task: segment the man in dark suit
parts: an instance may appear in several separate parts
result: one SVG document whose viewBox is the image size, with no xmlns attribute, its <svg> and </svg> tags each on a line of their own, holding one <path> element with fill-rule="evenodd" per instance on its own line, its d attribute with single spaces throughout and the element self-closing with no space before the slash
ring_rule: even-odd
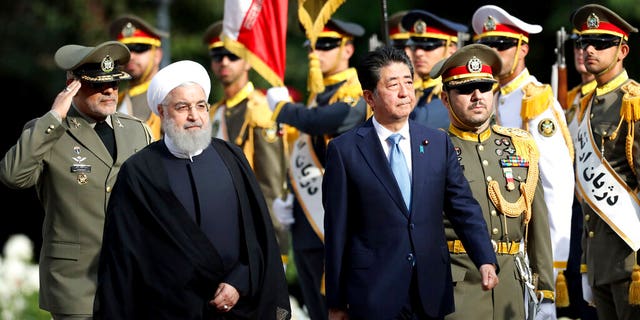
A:
<svg viewBox="0 0 640 320">
<path fill-rule="evenodd" d="M 116 112 L 119 81 L 129 79 L 130 75 L 119 68 L 129 60 L 130 54 L 126 46 L 116 41 L 109 41 L 94 47 L 75 45 L 65 45 L 55 53 L 55 63 L 67 73 L 66 87 L 56 96 L 50 111 L 26 124 L 16 144 L 5 155 L 0 164 L 0 181 L 11 188 L 22 189 L 35 187 L 45 212 L 45 219 L 42 227 L 43 241 L 40 257 L 40 281 L 39 304 L 41 308 L 52 313 L 53 319 L 91 319 L 97 278 L 98 257 L 102 241 L 105 210 L 120 167 L 127 158 L 150 143 L 152 139 L 148 125 L 136 118 Z"/>
<path fill-rule="evenodd" d="M 454 310 L 453 292 L 449 253 L 446 244 L 442 217 L 445 212 L 481 273 L 483 289 L 488 290 L 497 285 L 497 263 L 480 207 L 474 198 L 457 160 L 451 141 L 443 131 L 427 128 L 408 119 L 415 103 L 412 65 L 404 52 L 388 47 L 382 47 L 368 54 L 358 69 L 358 76 L 362 85 L 364 98 L 374 111 L 374 115 L 365 123 L 332 140 L 328 146 L 322 192 L 325 212 L 326 288 L 330 319 L 399 319 L 440 319 Z M 400 174 L 393 171 L 395 166 L 402 166 L 409 181 L 401 184 Z M 395 145 L 388 144 L 386 139 L 401 134 L 401 141 Z M 394 159 L 406 156 L 399 165 Z"/>
</svg>

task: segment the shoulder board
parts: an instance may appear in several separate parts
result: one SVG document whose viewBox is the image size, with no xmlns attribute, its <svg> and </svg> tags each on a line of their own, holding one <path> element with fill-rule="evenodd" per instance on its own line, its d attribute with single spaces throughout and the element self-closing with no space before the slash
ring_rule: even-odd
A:
<svg viewBox="0 0 640 320">
<path fill-rule="evenodd" d="M 522 129 L 518 128 L 509 127 L 505 127 L 497 125 L 493 125 L 492 128 L 496 133 L 503 135 L 520 138 L 523 139 L 532 139 L 532 137 L 530 133 Z"/>
<path fill-rule="evenodd" d="M 620 111 L 622 118 L 627 121 L 631 121 L 635 122 L 640 121 L 640 84 L 633 80 L 630 80 L 620 88 L 624 93 L 622 101 L 621 111 Z"/>
<path fill-rule="evenodd" d="M 118 112 L 115 113 L 114 116 L 122 120 L 130 120 L 142 123 L 146 121 L 144 121 L 131 115 L 126 114 Z"/>
<path fill-rule="evenodd" d="M 522 89 L 524 93 L 522 100 L 521 116 L 524 121 L 535 118 L 543 112 L 552 104 L 554 99 L 552 90 L 550 85 L 546 84 L 538 84 L 531 82 L 526 85 Z"/>
<path fill-rule="evenodd" d="M 351 105 L 351 106 L 355 106 L 360 97 L 363 95 L 361 86 L 359 81 L 357 77 L 349 77 L 346 81 L 336 92 L 330 100 L 329 103 L 340 102 L 345 102 Z"/>
</svg>

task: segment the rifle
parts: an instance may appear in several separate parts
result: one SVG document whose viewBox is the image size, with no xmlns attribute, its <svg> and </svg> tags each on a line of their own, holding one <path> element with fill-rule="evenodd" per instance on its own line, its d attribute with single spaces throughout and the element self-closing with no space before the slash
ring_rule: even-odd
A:
<svg viewBox="0 0 640 320">
<path fill-rule="evenodd" d="M 552 75 L 551 84 L 554 95 L 564 110 L 568 109 L 567 98 L 568 85 L 567 84 L 567 74 L 565 54 L 565 41 L 567 40 L 568 36 L 563 26 L 556 33 L 556 46 L 554 50 L 556 57 L 556 61 L 552 67 Z"/>
</svg>

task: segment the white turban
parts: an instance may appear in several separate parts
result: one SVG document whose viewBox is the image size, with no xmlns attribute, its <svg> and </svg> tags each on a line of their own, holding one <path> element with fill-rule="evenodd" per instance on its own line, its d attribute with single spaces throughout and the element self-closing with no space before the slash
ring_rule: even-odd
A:
<svg viewBox="0 0 640 320">
<path fill-rule="evenodd" d="M 200 85 L 204 91 L 207 100 L 208 102 L 211 86 L 211 81 L 208 73 L 203 66 L 196 62 L 188 60 L 182 60 L 171 64 L 161 69 L 152 79 L 147 91 L 147 99 L 148 105 L 153 113 L 158 114 L 157 107 L 164 99 L 170 91 L 184 83 L 189 81 L 194 82 Z"/>
</svg>

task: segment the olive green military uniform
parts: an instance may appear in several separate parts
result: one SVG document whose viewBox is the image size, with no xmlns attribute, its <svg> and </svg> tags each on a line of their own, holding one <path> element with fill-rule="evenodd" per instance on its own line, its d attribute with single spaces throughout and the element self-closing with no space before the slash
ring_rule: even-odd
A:
<svg viewBox="0 0 640 320">
<path fill-rule="evenodd" d="M 235 96 L 213 105 L 210 111 L 212 119 L 213 135 L 236 144 L 242 148 L 244 153 L 253 169 L 270 211 L 284 263 L 286 263 L 289 246 L 289 231 L 283 228 L 272 212 L 272 204 L 275 199 L 282 196 L 286 186 L 286 173 L 285 148 L 283 138 L 279 133 L 277 124 L 271 119 L 272 113 L 268 106 L 266 98 L 262 92 L 255 90 L 252 82 L 248 82 Z"/>
<path fill-rule="evenodd" d="M 521 129 L 493 126 L 480 134 L 461 131 L 451 126 L 449 132 L 465 176 L 469 182 L 475 199 L 480 203 L 500 266 L 499 285 L 491 291 L 483 291 L 481 285 L 481 276 L 462 246 L 450 223 L 445 219 L 445 230 L 452 261 L 452 276 L 455 284 L 454 295 L 456 303 L 454 314 L 449 315 L 446 319 L 525 319 L 525 309 L 523 299 L 525 287 L 514 262 L 517 252 L 526 250 L 530 261 L 531 271 L 537 275 L 537 291 L 547 299 L 554 300 L 553 265 L 552 254 L 547 211 L 538 177 L 537 163 L 538 152 L 531 135 Z"/>
</svg>

